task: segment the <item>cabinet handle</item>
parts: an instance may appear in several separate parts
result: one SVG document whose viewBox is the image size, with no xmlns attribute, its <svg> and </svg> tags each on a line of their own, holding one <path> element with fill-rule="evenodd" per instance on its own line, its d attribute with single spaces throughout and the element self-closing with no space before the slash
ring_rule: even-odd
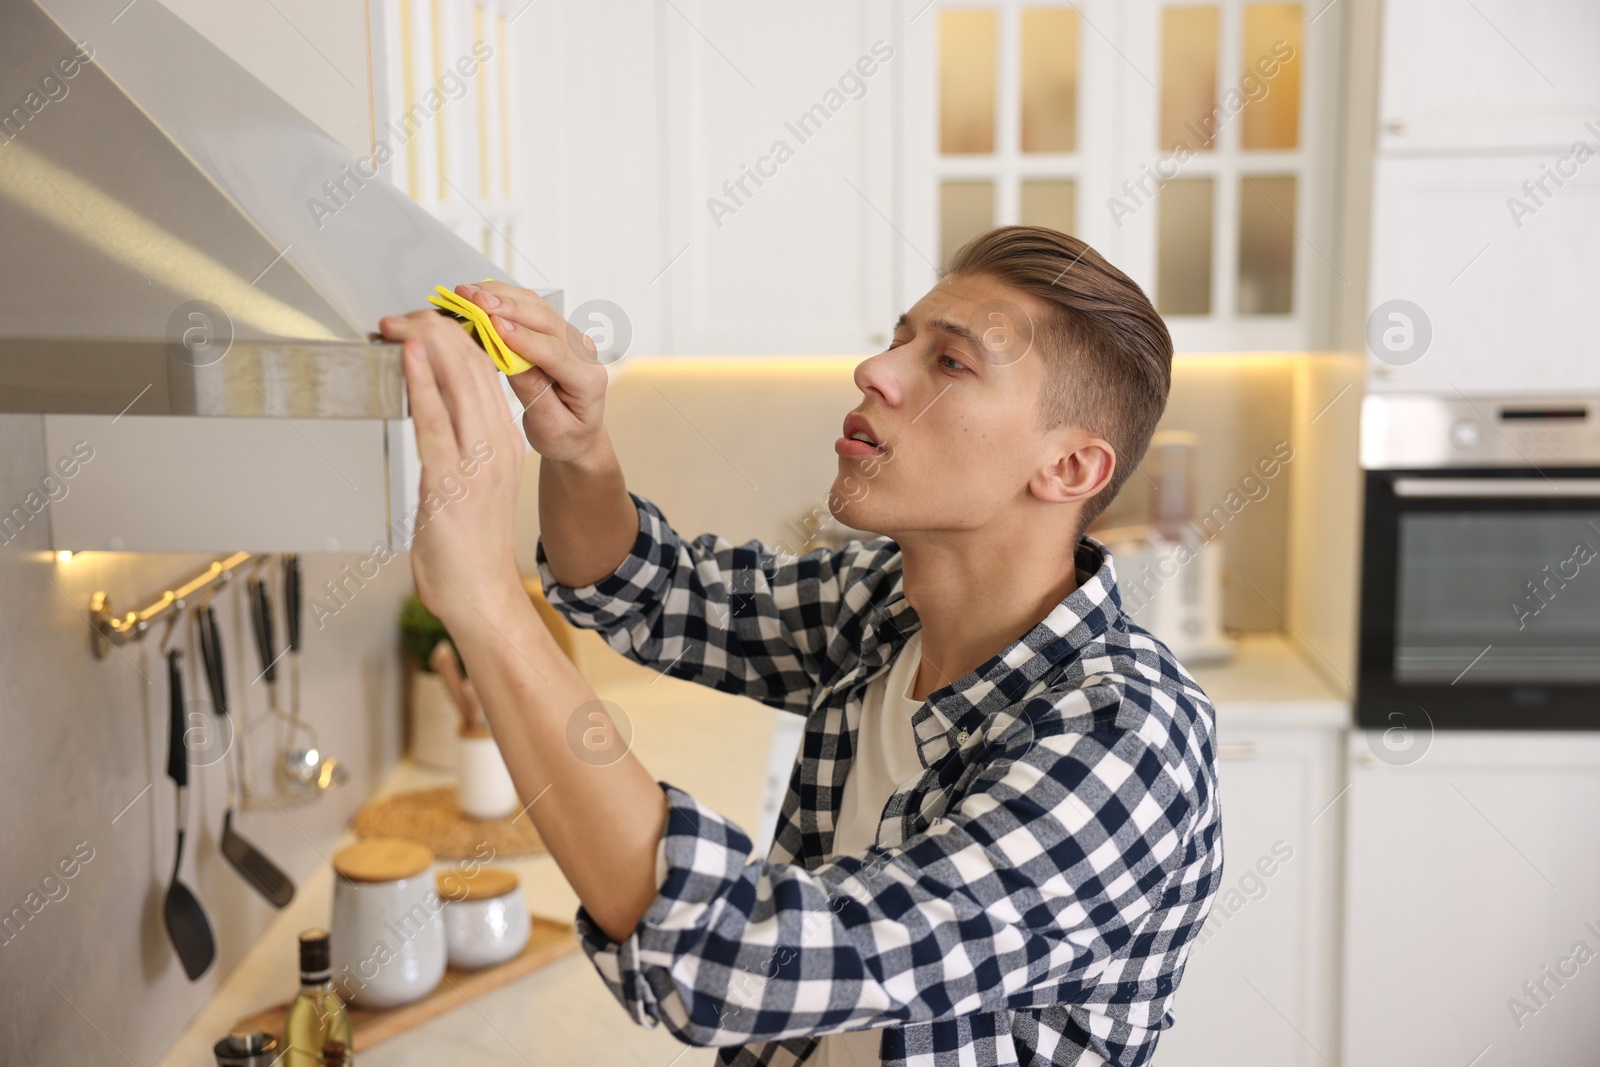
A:
<svg viewBox="0 0 1600 1067">
<path fill-rule="evenodd" d="M 1217 745 L 1217 756 L 1219 760 L 1252 760 L 1258 757 L 1258 746 L 1252 742 L 1224 744 Z"/>
<path fill-rule="evenodd" d="M 1393 134 L 1404 134 L 1406 127 L 1404 120 L 1400 119 L 1391 119 L 1386 122 L 1384 126 L 1386 132 Z"/>
</svg>

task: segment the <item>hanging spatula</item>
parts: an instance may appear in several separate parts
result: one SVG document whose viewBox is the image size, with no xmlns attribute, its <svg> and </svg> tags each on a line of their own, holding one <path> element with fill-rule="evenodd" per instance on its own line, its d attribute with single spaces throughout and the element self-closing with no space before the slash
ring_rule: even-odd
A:
<svg viewBox="0 0 1600 1067">
<path fill-rule="evenodd" d="M 230 749 L 224 756 L 228 774 L 228 802 L 224 816 L 221 849 L 223 856 L 248 884 L 273 905 L 281 909 L 292 900 L 295 890 L 293 883 L 281 869 L 233 828 L 231 821 L 239 802 L 238 773 L 234 761 L 238 758 L 229 731 Z M 218 718 L 230 723 L 220 635 L 213 609 L 208 601 L 195 609 L 202 658 L 214 710 Z"/>
</svg>

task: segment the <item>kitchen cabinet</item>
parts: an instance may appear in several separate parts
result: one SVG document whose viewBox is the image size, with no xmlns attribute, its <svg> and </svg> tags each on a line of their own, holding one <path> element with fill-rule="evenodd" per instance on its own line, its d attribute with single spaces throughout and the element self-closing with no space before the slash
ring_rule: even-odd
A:
<svg viewBox="0 0 1600 1067">
<path fill-rule="evenodd" d="M 708 1 L 684 4 L 681 15 L 658 22 L 660 66 L 655 90 L 665 147 L 664 243 L 660 262 L 649 266 L 663 292 L 667 350 L 703 354 L 819 353 L 864 354 L 884 348 L 898 311 L 892 287 L 897 265 L 910 253 L 895 234 L 894 125 L 903 62 L 891 6 L 832 0 L 785 9 Z"/>
<path fill-rule="evenodd" d="M 1273 726 L 1231 725 L 1225 712 L 1219 716 L 1218 776 L 1224 828 L 1224 886 L 1190 956 L 1172 1008 L 1175 1024 L 1160 1040 L 1158 1061 L 1166 1067 L 1297 1067 L 1336 1062 L 1336 1016 L 1337 900 L 1341 815 L 1339 792 L 1342 731 L 1332 726 Z"/>
<path fill-rule="evenodd" d="M 1600 38 L 1600 6 L 1588 0 L 1477 0 L 1470 4 L 1442 4 L 1434 0 L 1385 0 L 1383 11 L 1379 145 L 1381 151 L 1420 149 L 1436 150 L 1491 151 L 1562 148 L 1583 135 L 1584 122 L 1600 117 L 1600 65 L 1593 61 L 1594 42 Z"/>
<path fill-rule="evenodd" d="M 1596 391 L 1600 384 L 1600 252 L 1592 236 L 1600 230 L 1600 162 L 1563 152 L 1457 157 L 1380 157 L 1376 160 L 1368 332 L 1369 390 L 1478 395 L 1522 395 Z M 1560 168 L 1566 175 L 1559 186 L 1544 176 Z M 1600 155 L 1600 131 L 1585 136 Z M 1524 185 L 1544 181 L 1545 193 Z"/>
<path fill-rule="evenodd" d="M 1344 1063 L 1373 1067 L 1449 1064 L 1494 1067 L 1533 1063 L 1562 1067 L 1592 1064 L 1600 1041 L 1600 816 L 1600 734 L 1440 732 L 1432 735 L 1422 756 L 1402 767 L 1379 760 L 1380 740 L 1360 731 L 1350 736 L 1342 1003 Z"/>
</svg>

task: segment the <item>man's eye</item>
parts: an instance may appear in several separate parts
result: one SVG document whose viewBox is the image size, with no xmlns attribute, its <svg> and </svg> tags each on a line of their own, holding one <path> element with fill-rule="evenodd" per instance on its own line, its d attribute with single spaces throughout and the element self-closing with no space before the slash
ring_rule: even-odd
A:
<svg viewBox="0 0 1600 1067">
<path fill-rule="evenodd" d="M 948 354 L 942 354 L 937 357 L 940 366 L 947 370 L 958 371 L 964 371 L 968 368 L 958 360 Z"/>
</svg>

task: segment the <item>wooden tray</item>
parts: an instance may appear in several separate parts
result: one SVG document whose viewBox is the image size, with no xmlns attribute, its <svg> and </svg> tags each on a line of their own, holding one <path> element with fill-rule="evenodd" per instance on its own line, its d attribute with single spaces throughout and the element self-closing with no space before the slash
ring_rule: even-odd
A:
<svg viewBox="0 0 1600 1067">
<path fill-rule="evenodd" d="M 533 915 L 530 939 L 521 954 L 505 963 L 475 971 L 462 971 L 450 967 L 436 989 L 418 1001 L 391 1009 L 366 1009 L 352 1006 L 348 1009 L 353 1028 L 353 1050 L 359 1052 L 440 1015 L 464 1005 L 471 999 L 505 985 L 578 950 L 579 945 L 571 924 Z M 285 1002 L 240 1019 L 234 1029 L 263 1030 L 281 1038 L 289 1004 Z"/>
</svg>

